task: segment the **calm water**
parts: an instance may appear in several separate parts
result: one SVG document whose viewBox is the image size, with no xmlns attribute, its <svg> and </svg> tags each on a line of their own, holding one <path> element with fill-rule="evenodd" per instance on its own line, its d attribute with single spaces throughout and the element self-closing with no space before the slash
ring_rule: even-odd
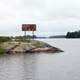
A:
<svg viewBox="0 0 80 80">
<path fill-rule="evenodd" d="M 78 39 L 74 40 L 76 39 L 71 40 L 61 39 L 53 39 L 49 40 L 45 39 L 47 40 L 41 40 L 47 42 L 52 45 L 57 47 L 60 48 L 65 51 L 65 52 L 53 54 L 40 53 L 38 54 L 27 54 L 13 55 L 9 55 L 1 57 L 0 58 L 0 80 L 80 80 L 80 40 Z"/>
</svg>

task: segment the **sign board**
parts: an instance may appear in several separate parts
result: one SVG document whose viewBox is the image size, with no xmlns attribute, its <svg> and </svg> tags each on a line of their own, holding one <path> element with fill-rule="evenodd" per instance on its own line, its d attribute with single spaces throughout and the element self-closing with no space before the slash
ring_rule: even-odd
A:
<svg viewBox="0 0 80 80">
<path fill-rule="evenodd" d="M 22 24 L 22 31 L 36 31 L 36 24 Z"/>
</svg>

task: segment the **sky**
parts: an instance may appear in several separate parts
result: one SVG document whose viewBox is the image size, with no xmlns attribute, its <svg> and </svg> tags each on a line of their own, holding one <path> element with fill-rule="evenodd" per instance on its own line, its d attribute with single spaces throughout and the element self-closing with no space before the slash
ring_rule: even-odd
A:
<svg viewBox="0 0 80 80">
<path fill-rule="evenodd" d="M 24 31 L 23 33 L 21 29 L 23 23 L 24 24 L 36 24 L 37 26 L 37 32 L 36 30 L 35 34 L 41 36 L 58 35 L 63 35 L 70 31 L 73 31 L 80 30 L 80 0 L 0 0 L 0 36 L 3 35 L 15 36 L 18 35 L 24 35 Z M 31 34 L 33 32 L 27 32 L 27 34 Z"/>
</svg>

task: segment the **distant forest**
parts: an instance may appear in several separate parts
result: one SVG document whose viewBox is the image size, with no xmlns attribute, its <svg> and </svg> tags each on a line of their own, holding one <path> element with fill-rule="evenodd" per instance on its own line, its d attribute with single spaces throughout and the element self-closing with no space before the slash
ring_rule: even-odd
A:
<svg viewBox="0 0 80 80">
<path fill-rule="evenodd" d="M 79 31 L 69 32 L 66 33 L 66 35 L 57 35 L 46 37 L 44 36 L 40 37 L 35 35 L 34 34 L 34 38 L 41 38 L 39 39 L 44 38 L 44 39 L 49 38 L 80 38 L 80 29 Z M 14 36 L 16 37 L 10 36 L 12 37 L 8 36 L 0 36 L 0 42 L 11 41 L 15 39 L 16 40 L 24 40 L 26 36 L 26 39 L 32 39 L 33 37 L 32 35 L 27 35 L 25 36 Z"/>
<path fill-rule="evenodd" d="M 80 38 L 80 31 L 77 31 L 73 32 L 69 32 L 66 34 L 66 38 Z"/>
</svg>

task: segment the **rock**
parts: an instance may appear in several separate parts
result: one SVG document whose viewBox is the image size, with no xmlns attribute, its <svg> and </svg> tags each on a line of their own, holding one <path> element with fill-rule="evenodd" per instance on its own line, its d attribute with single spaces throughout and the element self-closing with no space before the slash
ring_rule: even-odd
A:
<svg viewBox="0 0 80 80">
<path fill-rule="evenodd" d="M 8 53 L 32 53 L 41 52 L 50 53 L 61 52 L 63 51 L 59 49 L 48 44 L 41 41 L 32 41 L 31 43 L 25 42 L 19 42 L 21 43 L 17 42 L 7 42 L 2 44 L 1 47 L 7 50 L 5 51 Z"/>
</svg>

